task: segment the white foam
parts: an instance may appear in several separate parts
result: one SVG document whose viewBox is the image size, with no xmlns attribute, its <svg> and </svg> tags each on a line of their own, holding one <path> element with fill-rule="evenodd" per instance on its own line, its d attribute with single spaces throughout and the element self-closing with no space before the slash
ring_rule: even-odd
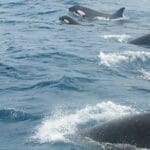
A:
<svg viewBox="0 0 150 150">
<path fill-rule="evenodd" d="M 94 120 L 97 121 L 102 122 L 106 121 L 123 116 L 128 115 L 132 113 L 136 113 L 136 110 L 131 107 L 122 105 L 116 104 L 110 101 L 106 102 L 98 103 L 97 105 L 93 106 L 87 106 L 84 108 L 75 112 L 76 113 L 71 114 L 69 113 L 64 115 L 62 112 L 61 115 L 56 115 L 61 113 L 55 112 L 54 115 L 49 118 L 45 118 L 41 124 L 36 130 L 36 132 L 32 139 L 35 140 L 40 143 L 51 142 L 56 142 L 61 141 L 66 142 L 70 142 L 68 137 L 67 139 L 68 134 L 69 135 L 75 134 L 77 130 L 77 126 L 80 125 L 82 125 Z"/>
<path fill-rule="evenodd" d="M 109 34 L 111 35 L 107 34 L 109 35 L 103 35 L 102 38 L 107 39 L 114 39 L 122 43 L 123 42 L 127 42 L 128 40 L 131 36 L 126 34 Z"/>
<path fill-rule="evenodd" d="M 139 60 L 143 62 L 144 62 L 150 59 L 150 52 L 140 51 L 128 51 L 124 52 L 107 52 L 109 53 L 103 52 L 99 52 L 101 53 L 97 56 L 100 58 L 100 65 L 111 66 L 111 65 L 115 65 L 119 64 L 123 62 L 130 63 L 134 61 Z"/>
<path fill-rule="evenodd" d="M 100 64 L 103 65 L 108 66 L 116 64 L 122 61 L 126 61 L 127 59 L 127 57 L 126 56 L 115 53 L 109 53 L 99 52 L 101 53 L 97 56 L 100 58 Z"/>
<path fill-rule="evenodd" d="M 123 17 L 118 18 L 114 19 L 110 19 L 113 21 L 114 21 L 127 20 L 131 19 L 123 14 Z"/>
<path fill-rule="evenodd" d="M 100 20 L 106 20 L 107 21 L 112 20 L 110 18 L 97 16 L 96 18 L 95 16 L 95 19 Z"/>
</svg>

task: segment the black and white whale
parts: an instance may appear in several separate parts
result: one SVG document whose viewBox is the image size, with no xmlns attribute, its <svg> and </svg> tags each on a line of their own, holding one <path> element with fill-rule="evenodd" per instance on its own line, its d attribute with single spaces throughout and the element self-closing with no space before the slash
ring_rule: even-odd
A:
<svg viewBox="0 0 150 150">
<path fill-rule="evenodd" d="M 141 148 L 150 148 L 150 113 L 141 113 L 143 114 L 138 114 L 118 119 L 113 120 L 98 126 L 92 127 L 94 128 L 86 129 L 81 135 L 85 137 L 91 138 L 91 139 L 101 143 L 105 143 L 122 144 L 129 144 L 134 145 Z"/>
<path fill-rule="evenodd" d="M 146 45 L 150 46 L 150 34 L 146 34 L 148 35 L 145 35 L 141 37 L 135 39 L 129 42 L 129 43 L 137 45 Z"/>
<path fill-rule="evenodd" d="M 60 18 L 59 16 L 59 21 L 60 19 L 63 23 L 68 24 L 75 25 L 79 25 L 79 23 L 75 20 L 72 18 L 68 16 L 61 16 Z"/>
<path fill-rule="evenodd" d="M 70 6 L 69 11 L 74 13 L 80 16 L 85 17 L 89 19 L 93 19 L 99 17 L 101 17 L 109 19 L 115 19 L 123 17 L 123 13 L 125 9 L 124 7 L 122 8 L 121 8 L 114 13 L 112 14 L 103 13 L 89 8 L 78 5 L 76 5 L 71 7 Z"/>
</svg>

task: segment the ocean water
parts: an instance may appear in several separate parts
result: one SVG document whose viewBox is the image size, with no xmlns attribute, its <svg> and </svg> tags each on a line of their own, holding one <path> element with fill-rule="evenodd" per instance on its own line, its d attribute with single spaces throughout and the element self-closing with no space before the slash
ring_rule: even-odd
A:
<svg viewBox="0 0 150 150">
<path fill-rule="evenodd" d="M 0 0 L 0 134 L 0 150 L 86 150 L 129 149 L 138 149 L 130 145 L 100 144 L 92 142 L 79 136 L 78 133 L 84 129 L 94 125 L 106 122 L 114 118 L 121 117 L 141 112 L 149 112 L 150 104 L 150 52 L 148 47 L 144 47 L 128 44 L 130 40 L 150 32 L 150 0 L 121 0 L 103 0 L 99 1 L 95 0 L 62 0 Z M 105 19 L 99 19 L 92 22 L 74 16 L 82 25 L 72 26 L 74 25 L 66 25 L 59 22 L 58 18 L 64 14 L 72 16 L 68 11 L 68 8 L 76 4 L 80 4 L 100 11 L 113 12 L 122 7 L 126 7 L 125 13 L 123 19 L 113 21 Z"/>
</svg>

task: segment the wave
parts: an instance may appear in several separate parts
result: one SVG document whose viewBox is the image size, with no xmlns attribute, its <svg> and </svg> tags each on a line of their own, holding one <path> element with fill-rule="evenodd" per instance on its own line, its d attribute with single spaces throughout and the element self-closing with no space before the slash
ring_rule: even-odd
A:
<svg viewBox="0 0 150 150">
<path fill-rule="evenodd" d="M 102 38 L 106 39 L 110 39 L 117 40 L 117 41 L 122 43 L 123 42 L 127 42 L 128 40 L 131 36 L 126 34 L 109 34 L 107 35 L 103 35 Z"/>
<path fill-rule="evenodd" d="M 96 60 L 92 59 L 87 59 L 83 57 L 82 57 L 72 54 L 60 52 L 55 52 L 51 53 L 42 53 L 34 55 L 28 55 L 16 57 L 14 58 L 19 59 L 33 59 L 31 60 L 36 59 L 40 59 L 40 61 L 43 57 L 44 59 L 46 58 L 51 59 L 49 58 L 57 59 L 58 62 L 58 60 L 71 59 L 73 61 L 81 62 L 83 61 L 96 62 Z"/>
<path fill-rule="evenodd" d="M 36 14 L 41 15 L 48 15 L 54 13 L 58 12 L 56 11 L 58 10 L 51 10 L 43 12 L 39 12 Z"/>
<path fill-rule="evenodd" d="M 91 83 L 95 81 L 95 79 L 86 78 L 78 77 L 71 77 L 63 76 L 63 77 L 57 80 L 46 81 L 42 81 L 30 86 L 26 87 L 11 87 L 4 89 L 0 89 L 0 91 L 22 91 L 34 89 L 46 88 L 47 87 L 52 88 L 56 88 L 61 90 L 65 90 L 72 91 L 80 92 L 84 91 L 82 87 L 84 83 L 84 87 L 86 83 Z"/>
<path fill-rule="evenodd" d="M 26 3 L 22 1 L 23 2 L 10 2 L 2 3 L 1 6 L 3 6 L 5 8 L 9 8 L 19 6 L 17 7 L 26 5 Z"/>
<path fill-rule="evenodd" d="M 0 121 L 8 121 L 6 122 L 19 121 L 32 120 L 36 120 L 41 118 L 38 116 L 34 116 L 28 113 L 21 111 L 20 111 L 13 109 L 1 109 L 0 112 Z"/>
<path fill-rule="evenodd" d="M 79 126 L 87 126 L 93 122 L 94 121 L 103 123 L 103 122 L 120 117 L 122 117 L 131 114 L 138 113 L 135 109 L 129 106 L 127 106 L 116 104 L 110 101 L 105 102 L 99 103 L 94 106 L 87 106 L 84 108 L 80 110 L 78 110 L 71 114 L 70 112 L 67 114 L 65 109 L 63 114 L 63 109 L 60 113 L 60 109 L 55 111 L 54 113 L 51 117 L 47 118 L 44 119 L 41 124 L 36 129 L 35 136 L 34 134 L 31 138 L 32 140 L 40 143 L 51 142 L 71 142 L 69 138 L 69 135 L 74 135 L 79 129 L 80 131 Z"/>
<path fill-rule="evenodd" d="M 17 69 L 16 68 L 9 65 L 8 65 L 1 63 L 0 64 L 0 76 L 9 77 L 20 79 L 22 79 L 21 76 L 22 75 L 25 73 Z"/>
<path fill-rule="evenodd" d="M 47 26 L 39 26 L 36 28 L 43 29 L 49 30 L 52 29 L 51 27 Z"/>
<path fill-rule="evenodd" d="M 142 79 L 150 81 L 150 71 L 142 70 L 141 73 L 140 78 L 142 78 Z"/>
<path fill-rule="evenodd" d="M 150 52 L 140 51 L 126 51 L 124 52 L 100 52 L 98 56 L 100 60 L 100 65 L 103 65 L 109 67 L 115 65 L 120 65 L 122 63 L 136 63 L 134 64 L 139 63 L 147 63 L 147 65 L 149 61 L 150 63 Z"/>
<path fill-rule="evenodd" d="M 131 89 L 131 91 L 138 91 L 138 93 L 141 92 L 143 94 L 149 94 L 150 92 L 150 88 L 142 87 L 136 86 L 132 86 Z"/>
<path fill-rule="evenodd" d="M 93 81 L 87 78 L 75 77 L 70 77 L 64 76 L 58 80 L 50 81 L 46 81 L 38 83 L 30 87 L 30 89 L 37 88 L 47 87 L 48 86 L 52 88 L 57 88 L 61 90 L 77 91 L 83 91 L 80 88 L 80 83 L 92 82 Z"/>
</svg>

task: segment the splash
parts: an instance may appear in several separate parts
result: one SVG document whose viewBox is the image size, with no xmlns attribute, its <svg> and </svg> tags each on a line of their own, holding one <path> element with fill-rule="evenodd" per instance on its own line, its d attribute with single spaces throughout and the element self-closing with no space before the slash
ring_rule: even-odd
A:
<svg viewBox="0 0 150 150">
<path fill-rule="evenodd" d="M 98 56 L 100 60 L 100 65 L 104 65 L 109 67 L 110 66 L 119 64 L 123 62 L 128 63 L 137 62 L 135 61 L 145 62 L 150 60 L 150 52 L 140 51 L 127 51 L 125 52 L 116 52 L 118 53 L 114 52 L 115 53 L 111 52 L 107 53 L 103 52 L 100 52 L 100 54 Z"/>
<path fill-rule="evenodd" d="M 127 57 L 123 55 L 121 55 L 114 53 L 106 53 L 108 54 L 101 52 L 100 53 L 98 56 L 100 59 L 100 64 L 103 65 L 107 66 L 114 65 L 120 62 L 128 60 L 127 59 Z"/>
<path fill-rule="evenodd" d="M 95 121 L 102 122 L 106 121 L 134 113 L 136 113 L 136 111 L 134 108 L 127 106 L 116 104 L 110 101 L 108 101 L 106 102 L 98 103 L 97 105 L 93 106 L 87 106 L 84 108 L 80 110 L 78 110 L 74 113 L 70 114 L 71 113 L 65 114 L 67 113 L 63 114 L 63 112 L 60 113 L 58 109 L 50 118 L 45 118 L 41 124 L 37 127 L 35 135 L 31 138 L 34 140 L 35 140 L 40 143 L 50 142 L 54 143 L 52 142 L 71 142 L 68 137 L 70 135 L 72 135 L 76 133 L 78 129 L 78 126 L 81 125 L 89 123 L 91 121 Z"/>
<path fill-rule="evenodd" d="M 40 119 L 40 116 L 35 116 L 31 114 L 27 113 L 23 111 L 21 111 L 14 109 L 0 109 L 0 121 L 11 122 L 22 121 L 31 120 L 35 120 Z"/>
</svg>

